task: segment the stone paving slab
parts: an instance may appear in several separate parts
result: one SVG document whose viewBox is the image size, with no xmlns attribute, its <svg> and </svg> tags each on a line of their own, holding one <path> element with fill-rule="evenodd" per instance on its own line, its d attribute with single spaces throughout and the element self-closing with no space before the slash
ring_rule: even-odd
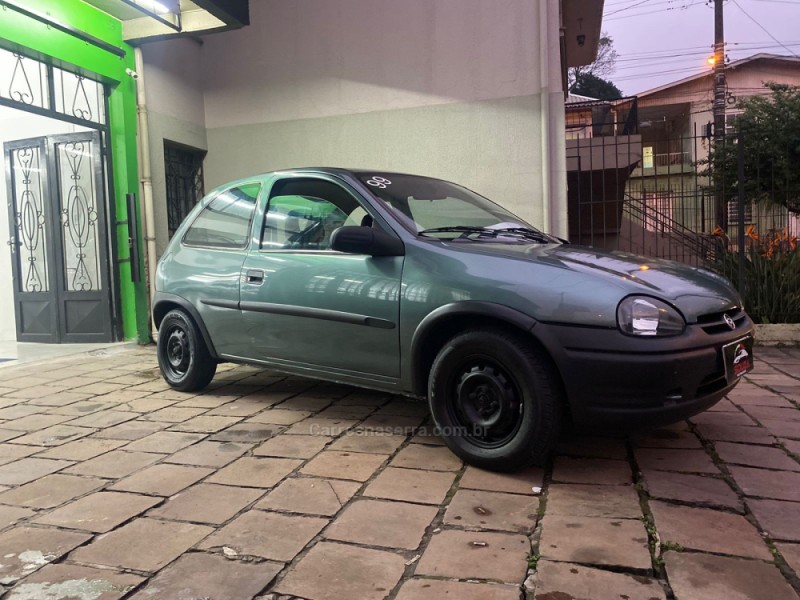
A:
<svg viewBox="0 0 800 600">
<path fill-rule="evenodd" d="M 268 585 L 281 570 L 282 565 L 273 563 L 249 563 L 227 559 L 222 556 L 195 552 L 186 554 L 156 576 L 144 589 L 133 596 L 134 600 L 159 599 L 197 599 L 201 598 L 235 600 L 249 600 Z"/>
<path fill-rule="evenodd" d="M 452 454 L 449 449 L 442 447 L 428 446 L 417 444 L 411 444 L 399 452 L 390 464 L 394 467 L 417 468 L 424 464 L 426 469 L 437 471 L 458 471 L 462 465 L 462 461 Z"/>
<path fill-rule="evenodd" d="M 742 502 L 736 493 L 725 480 L 719 478 L 681 473 L 675 473 L 660 471 L 645 471 L 643 475 L 649 495 L 653 498 L 703 506 L 727 508 L 739 512 L 743 512 L 743 506 Z"/>
<path fill-rule="evenodd" d="M 164 504 L 158 508 L 151 511 L 148 516 L 169 520 L 184 521 L 215 525 L 221 525 L 231 519 L 243 509 L 254 502 L 263 495 L 262 490 L 210 484 L 199 484 L 188 488 L 172 497 Z"/>
<path fill-rule="evenodd" d="M 703 554 L 667 552 L 664 559 L 671 586 L 679 600 L 709 600 L 713 599 L 728 600 L 796 600 L 798 596 L 775 567 L 765 562 Z"/>
<path fill-rule="evenodd" d="M 655 579 L 636 575 L 616 573 L 569 563 L 561 563 L 544 560 L 538 564 L 534 582 L 535 593 L 532 597 L 542 600 L 559 600 L 591 598 L 593 600 L 665 600 L 666 596 L 664 590 Z"/>
<path fill-rule="evenodd" d="M 8 589 L 4 599 L 219 598 L 281 600 L 282 593 L 306 600 L 352 598 L 533 600 L 671 598 L 794 598 L 800 587 L 800 441 L 796 437 L 800 414 L 800 352 L 773 348 L 728 398 L 692 420 L 624 437 L 571 434 L 562 441 L 551 464 L 514 473 L 492 473 L 462 464 L 433 433 L 425 402 L 223 363 L 207 391 L 189 394 L 170 389 L 160 377 L 152 348 L 131 348 L 117 354 L 92 357 L 92 362 L 64 360 L 55 367 L 0 368 L 0 552 Z"/>
<path fill-rule="evenodd" d="M 579 484 L 551 484 L 548 491 L 548 509 L 547 514 L 554 515 L 613 518 L 641 519 L 642 514 L 639 497 L 635 489 L 631 486 L 585 485 Z"/>
<path fill-rule="evenodd" d="M 800 464 L 787 455 L 783 450 L 779 448 L 722 442 L 715 443 L 715 449 L 720 458 L 727 463 L 768 469 L 790 471 L 800 471 Z"/>
<path fill-rule="evenodd" d="M 302 468 L 301 472 L 307 475 L 332 478 L 352 480 L 362 482 L 366 481 L 370 478 L 386 459 L 385 455 L 368 454 L 327 450 L 319 454 Z"/>
<path fill-rule="evenodd" d="M 638 449 L 635 453 L 638 466 L 644 470 L 658 470 L 709 474 L 718 474 L 719 470 L 705 451 L 701 449 Z"/>
<path fill-rule="evenodd" d="M 649 570 L 652 565 L 651 557 L 648 547 L 647 533 L 642 522 L 638 520 L 558 516 L 545 513 L 542 525 L 542 534 L 540 544 L 540 553 L 542 557 L 559 561 L 620 567 L 643 571 Z"/>
<path fill-rule="evenodd" d="M 458 485 L 463 488 L 512 493 L 527 495 L 536 494 L 534 488 L 541 490 L 544 478 L 544 471 L 537 467 L 527 469 L 513 473 L 495 473 L 476 468 L 468 465 Z"/>
<path fill-rule="evenodd" d="M 800 576 L 800 544 L 779 543 L 775 545 L 791 569 L 793 569 L 796 575 Z"/>
<path fill-rule="evenodd" d="M 485 583 L 483 584 L 432 579 L 412 579 L 404 582 L 395 600 L 519 600 L 520 594 L 518 586 Z"/>
<path fill-rule="evenodd" d="M 0 536 L 0 554 L 3 558 L 0 567 L 0 584 L 7 585 L 16 581 L 28 575 L 42 567 L 58 559 L 92 537 L 82 533 L 23 526 L 3 532 Z"/>
<path fill-rule="evenodd" d="M 516 534 L 445 530 L 433 535 L 416 569 L 416 574 L 460 579 L 465 580 L 482 579 L 519 584 L 525 578 L 526 566 L 525 560 L 530 551 L 530 543 L 527 536 Z"/>
<path fill-rule="evenodd" d="M 50 512 L 38 516 L 33 522 L 45 525 L 50 525 L 65 528 L 83 530 L 99 533 L 107 533 L 122 523 L 144 512 L 162 501 L 160 498 L 155 498 L 134 494 L 103 491 L 82 498 Z"/>
<path fill-rule="evenodd" d="M 473 490 L 461 489 L 453 497 L 444 516 L 444 523 L 450 525 L 471 529 L 482 530 L 495 530 L 519 533 L 532 533 L 537 521 L 537 512 L 539 508 L 539 498 L 529 496 Z"/>
<path fill-rule="evenodd" d="M 552 476 L 554 482 L 567 483 L 609 485 L 622 485 L 632 483 L 631 471 L 630 466 L 626 461 L 618 460 L 564 457 L 560 456 L 556 458 Z"/>
<path fill-rule="evenodd" d="M 106 482 L 102 479 L 59 474 L 53 474 L 13 489 L 0 493 L 0 503 L 39 509 L 53 508 L 70 500 L 88 493 L 103 486 Z"/>
<path fill-rule="evenodd" d="M 791 502 L 767 499 L 749 499 L 747 503 L 759 525 L 774 539 L 796 541 L 800 541 L 800 504 Z"/>
<path fill-rule="evenodd" d="M 427 528 L 437 513 L 437 507 L 416 505 L 409 503 L 366 499 L 360 499 L 349 505 L 331 524 L 324 533 L 324 537 L 334 540 L 378 547 L 414 550 L 418 547 Z"/>
<path fill-rule="evenodd" d="M 313 538 L 329 523 L 326 519 L 306 516 L 286 515 L 253 510 L 245 513 L 209 537 L 200 545 L 200 549 L 215 550 L 234 556 L 252 556 L 274 561 L 287 562 L 293 559 L 305 546 Z"/>
<path fill-rule="evenodd" d="M 51 564 L 27 577 L 24 582 L 14 587 L 6 598 L 13 600 L 88 598 L 94 600 L 116 600 L 120 599 L 142 582 L 144 577 L 128 573 L 120 573 L 111 570 L 64 564 Z"/>
<path fill-rule="evenodd" d="M 456 477 L 455 473 L 387 467 L 370 483 L 364 492 L 365 496 L 387 499 L 438 505 L 443 502 Z"/>
<path fill-rule="evenodd" d="M 147 518 L 139 518 L 120 528 L 96 538 L 92 543 L 79 549 L 71 554 L 70 559 L 80 563 L 128 569 L 145 572 L 154 572 L 165 566 L 211 533 L 213 529 L 209 527 L 191 524 L 175 523 Z"/>
<path fill-rule="evenodd" d="M 398 582 L 404 571 L 404 558 L 395 553 L 330 542 L 320 542 L 311 549 L 275 588 L 275 592 L 316 600 L 339 600 L 343 598 L 357 598 L 365 600 L 379 600 L 385 598 Z"/>
<path fill-rule="evenodd" d="M 657 500 L 649 504 L 662 542 L 674 543 L 688 549 L 767 560 L 772 558 L 768 548 L 763 543 L 756 528 L 740 515 L 703 508 L 698 508 L 670 505 Z"/>
<path fill-rule="evenodd" d="M 349 481 L 308 477 L 297 477 L 287 479 L 266 495 L 264 499 L 257 504 L 255 508 L 313 515 L 331 516 L 337 513 L 350 499 L 360 487 L 359 483 Z"/>
<path fill-rule="evenodd" d="M 775 471 L 736 466 L 730 466 L 729 469 L 734 479 L 746 495 L 760 497 L 800 502 L 800 472 Z"/>
</svg>

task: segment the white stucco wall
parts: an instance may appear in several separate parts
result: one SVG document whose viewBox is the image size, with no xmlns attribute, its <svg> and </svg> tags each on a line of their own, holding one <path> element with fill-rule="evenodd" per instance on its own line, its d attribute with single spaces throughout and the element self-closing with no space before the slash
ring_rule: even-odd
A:
<svg viewBox="0 0 800 600">
<path fill-rule="evenodd" d="M 251 3 L 251 25 L 241 30 L 206 36 L 202 47 L 186 49 L 187 42 L 164 42 L 160 51 L 145 47 L 145 76 L 151 113 L 197 126 L 198 95 L 202 96 L 208 153 L 205 166 L 207 188 L 241 176 L 291 166 L 340 166 L 398 170 L 441 177 L 462 183 L 494 199 L 538 225 L 564 235 L 566 227 L 566 185 L 563 131 L 563 99 L 560 74 L 558 0 L 403 0 L 292 0 L 260 0 Z M 198 52 L 200 73 L 187 64 Z M 171 74 L 181 78 L 176 89 L 168 89 Z"/>
<path fill-rule="evenodd" d="M 5 168 L 0 171 L 0 233 L 0 282 L 5 282 L 0 287 L 0 341 L 16 340 L 14 295 L 12 284 L 12 261 L 10 249 L 6 242 L 11 239 L 12 231 L 9 223 L 8 194 L 8 185 Z M 77 126 L 10 108 L 0 107 L 0 150 L 5 142 L 86 130 Z"/>
<path fill-rule="evenodd" d="M 203 90 L 204 70 L 201 54 L 201 43 L 191 39 L 179 39 L 165 42 L 154 42 L 143 46 L 142 50 L 145 66 L 143 75 L 146 86 L 146 99 L 149 129 L 149 145 L 151 161 L 151 174 L 156 226 L 156 245 L 159 256 L 168 244 L 168 221 L 167 217 L 164 154 L 164 140 L 203 150 L 208 149 L 205 122 L 205 103 Z"/>
<path fill-rule="evenodd" d="M 539 92 L 540 68 L 537 1 L 521 0 L 351 0 L 332 2 L 325 0 L 263 0 L 251 3 L 251 26 L 238 31 L 207 37 L 203 50 L 207 76 L 205 82 L 207 127 L 214 128 L 380 111 L 526 95 Z"/>
</svg>

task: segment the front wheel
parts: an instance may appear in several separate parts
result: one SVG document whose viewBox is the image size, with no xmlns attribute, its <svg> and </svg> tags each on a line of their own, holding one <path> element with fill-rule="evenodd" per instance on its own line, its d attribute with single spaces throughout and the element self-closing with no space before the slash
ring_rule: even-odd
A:
<svg viewBox="0 0 800 600">
<path fill-rule="evenodd" d="M 216 369 L 216 362 L 210 354 L 200 332 L 189 316 L 177 309 L 169 312 L 163 319 L 159 328 L 157 348 L 159 367 L 166 382 L 172 387 L 181 391 L 196 391 L 205 388 L 213 379 Z"/>
<path fill-rule="evenodd" d="M 494 329 L 481 329 L 454 337 L 445 344 L 434 361 L 429 382 L 429 400 L 432 415 L 443 439 L 451 450 L 469 464 L 495 471 L 514 471 L 533 464 L 543 464 L 557 442 L 561 424 L 562 396 L 556 376 L 547 359 L 520 336 Z"/>
</svg>

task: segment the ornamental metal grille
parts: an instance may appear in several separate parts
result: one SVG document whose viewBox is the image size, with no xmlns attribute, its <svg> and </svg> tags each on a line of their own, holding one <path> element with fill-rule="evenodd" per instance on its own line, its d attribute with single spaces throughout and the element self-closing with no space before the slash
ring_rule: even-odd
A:
<svg viewBox="0 0 800 600">
<path fill-rule="evenodd" d="M 102 83 L 86 77 L 45 63 L 18 53 L 0 49 L 0 103 L 16 108 L 51 112 L 55 116 L 66 116 L 70 121 L 89 124 L 106 125 L 105 96 L 105 89 Z"/>
<path fill-rule="evenodd" d="M 206 152 L 188 148 L 165 142 L 164 146 L 169 237 L 171 238 L 190 211 L 204 195 L 203 160 Z"/>
<path fill-rule="evenodd" d="M 91 79 L 54 67 L 52 71 L 55 91 L 55 104 L 54 109 L 59 113 L 73 116 L 76 118 L 101 124 L 105 124 L 104 90 L 103 85 Z"/>
<path fill-rule="evenodd" d="M 94 177 L 92 161 L 92 144 L 89 140 L 55 144 L 57 158 L 61 203 L 60 217 L 62 229 L 65 283 L 66 291 L 88 291 L 101 289 L 100 272 L 100 256 L 97 230 L 98 226 L 97 195 L 94 185 Z"/>
<path fill-rule="evenodd" d="M 12 151 L 10 155 L 15 167 L 12 171 L 14 196 L 13 202 L 15 226 L 19 243 L 19 267 L 21 276 L 18 284 L 20 292 L 49 292 L 49 282 L 47 252 L 47 238 L 50 234 L 47 230 L 43 191 L 43 169 L 41 163 L 41 150 L 38 146 L 22 148 Z"/>
<path fill-rule="evenodd" d="M 48 77 L 46 65 L 17 53 L 0 50 L 0 97 L 28 106 L 32 106 L 46 109 L 49 108 Z"/>
</svg>

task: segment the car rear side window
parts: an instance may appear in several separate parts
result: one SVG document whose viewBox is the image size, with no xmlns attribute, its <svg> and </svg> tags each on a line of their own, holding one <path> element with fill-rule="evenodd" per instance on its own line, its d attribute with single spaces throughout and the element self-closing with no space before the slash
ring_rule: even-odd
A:
<svg viewBox="0 0 800 600">
<path fill-rule="evenodd" d="M 222 192 L 204 208 L 191 225 L 184 236 L 183 243 L 192 246 L 240 249 L 246 247 L 250 232 L 251 224 L 257 200 L 261 187 L 259 183 L 252 183 L 229 189 Z"/>
</svg>

